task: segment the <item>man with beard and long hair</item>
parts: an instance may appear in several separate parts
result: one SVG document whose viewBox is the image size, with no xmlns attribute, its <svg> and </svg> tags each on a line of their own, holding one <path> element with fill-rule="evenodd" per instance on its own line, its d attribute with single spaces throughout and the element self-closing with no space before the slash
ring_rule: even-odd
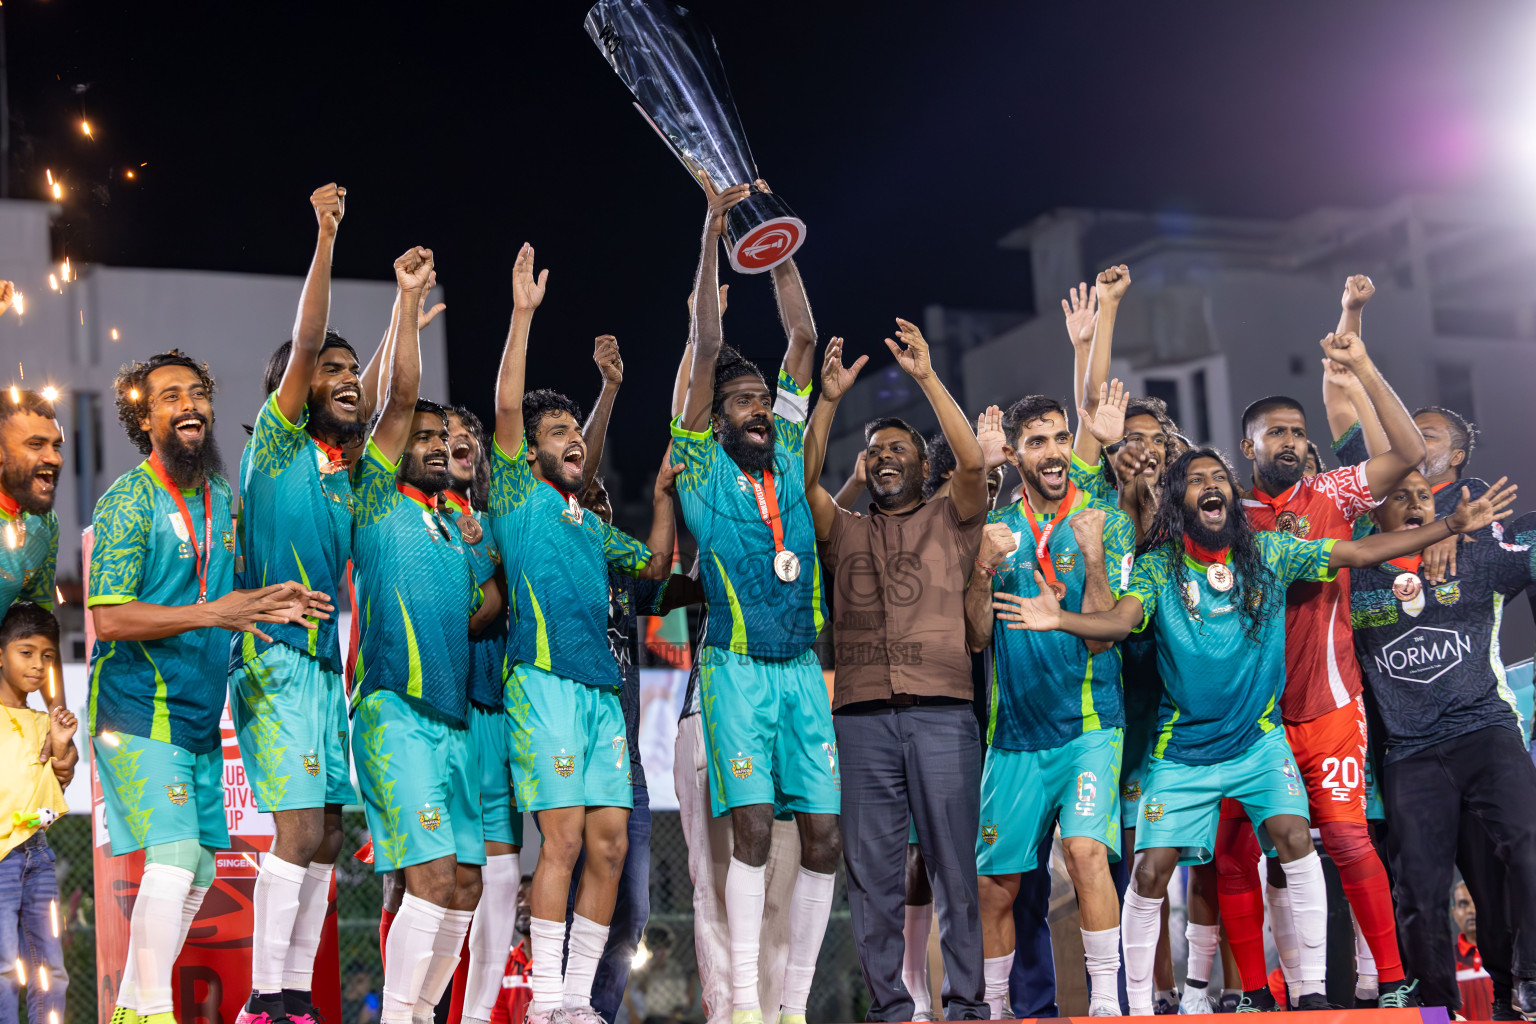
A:
<svg viewBox="0 0 1536 1024">
<path fill-rule="evenodd" d="M 883 417 L 866 424 L 864 459 L 871 501 L 867 514 L 841 509 L 818 481 L 835 410 L 869 357 L 842 365 L 843 339 L 830 339 L 822 368 L 823 395 L 805 433 L 805 484 L 820 554 L 833 579 L 836 685 L 833 712 L 846 801 L 840 819 L 855 943 L 872 1000 L 867 1020 L 913 1020 L 918 998 L 931 1013 L 929 993 L 914 994 L 904 979 L 908 834 L 915 829 L 940 918 L 948 1015 L 958 1018 L 985 1014 L 975 854 L 982 758 L 978 723 L 972 711 L 971 653 L 963 640 L 964 598 L 988 512 L 985 443 L 1002 463 L 1002 431 L 979 439 L 932 367 L 929 346 L 916 326 L 898 318 L 896 336 L 885 343 L 930 403 L 955 459 L 945 495 L 925 501 L 924 488 L 932 470 L 923 436 L 899 418 Z"/>
<path fill-rule="evenodd" d="M 1255 826 L 1258 841 L 1278 856 L 1288 882 L 1299 949 L 1300 1008 L 1324 1009 L 1327 900 L 1322 868 L 1308 831 L 1308 801 L 1280 719 L 1286 629 L 1281 614 L 1287 587 L 1300 580 L 1329 581 L 1340 569 L 1378 564 L 1507 516 L 1513 492 L 1460 505 L 1454 515 L 1421 528 L 1417 535 L 1379 534 L 1359 541 L 1305 540 L 1277 531 L 1257 531 L 1233 509 L 1236 493 L 1231 468 L 1214 448 L 1197 448 L 1176 459 L 1167 473 L 1155 528 L 1167 539 L 1137 559 L 1124 595 L 1108 611 L 1086 614 L 1064 610 L 1036 572 L 1037 596 L 994 594 L 996 615 L 1012 629 L 1066 632 L 1090 642 L 1118 642 L 1133 632 L 1154 625 L 1164 695 L 1152 765 L 1142 787 L 1135 868 L 1123 911 L 1122 932 L 1131 1014 L 1152 1014 L 1152 963 L 1167 882 L 1178 863 L 1200 863 L 1212 857 L 1222 797 L 1239 799 Z M 1243 997 L 1253 1007 L 1254 992 Z"/>
<path fill-rule="evenodd" d="M 633 803 L 627 731 L 619 696 L 623 676 L 608 643 L 610 569 L 656 581 L 670 573 L 675 533 L 671 487 L 678 468 L 665 459 L 653 490 L 653 522 L 646 544 L 617 529 L 580 506 L 588 452 L 576 403 L 549 389 L 525 392 L 527 342 L 533 315 L 544 298 L 548 270 L 534 276 L 534 249 L 525 243 L 513 267 L 514 308 L 498 377 L 489 505 L 491 531 L 503 556 L 512 604 L 518 611 L 509 637 L 505 694 L 518 807 L 536 814 L 543 837 L 532 892 L 532 1024 L 570 1018 L 582 1024 L 596 1024 L 601 1019 L 591 1005 L 594 980 L 608 937 L 627 851 L 628 816 Z M 585 853 L 585 866 L 576 899 L 563 972 L 567 901 L 577 858 Z"/>
<path fill-rule="evenodd" d="M 1135 525 L 1123 512 L 1078 488 L 1070 479 L 1073 438 L 1062 402 L 1037 394 L 1015 402 L 1004 414 L 1005 454 L 1025 483 L 1019 501 L 991 513 L 966 598 L 966 630 L 972 649 L 993 648 L 993 691 L 977 844 L 987 995 L 994 1017 L 1003 1017 L 1015 947 L 1013 907 L 1022 874 L 1034 869 L 1042 839 L 1059 823 L 1068 871 L 1077 892 L 1085 956 L 1091 987 L 1090 1016 L 1119 1016 L 1119 906 L 1108 862 L 1120 856 L 1118 783 L 1125 725 L 1118 650 L 1110 643 L 1082 644 L 1067 635 L 1033 636 L 996 627 L 992 610 L 993 590 L 1032 592 L 1038 565 L 1055 594 L 1071 608 L 1094 612 L 1110 608 L 1127 583 L 1135 549 Z M 1123 413 L 1125 399 L 1117 384 L 1100 405 L 1101 415 Z"/>
<path fill-rule="evenodd" d="M 708 615 L 701 660 L 701 699 L 714 814 L 731 816 L 735 844 L 725 883 L 734 1024 L 762 1024 L 757 963 L 765 899 L 765 878 L 775 809 L 794 812 L 802 836 L 800 866 L 789 911 L 790 944 L 777 1018 L 784 1024 L 803 1024 L 818 955 L 829 917 L 841 846 L 836 817 L 841 809 L 836 740 L 824 677 L 812 645 L 825 622 L 826 606 L 814 527 L 805 498 L 803 437 L 814 364 L 815 331 L 807 298 L 792 260 L 774 269 L 775 290 L 789 340 L 774 390 L 757 367 L 723 344 L 717 289 L 718 252 L 727 212 L 755 186 L 734 185 L 717 194 L 711 188 L 693 301 L 697 333 L 683 413 L 672 421 L 673 455 L 687 468 L 677 481 L 683 515 L 699 546 Z"/>
<path fill-rule="evenodd" d="M 261 866 L 254 891 L 250 997 L 237 1024 L 270 1024 L 286 1016 L 296 1024 L 314 1024 L 311 979 L 340 843 L 342 806 L 355 802 L 348 764 L 346 702 L 336 622 L 324 620 L 312 625 L 274 625 L 270 644 L 248 633 L 232 639 L 228 672 L 232 717 L 258 811 L 273 814 L 274 841 Z M 332 253 L 347 193 L 332 182 L 309 197 L 319 224 L 317 246 L 299 302 L 292 340 L 283 343 L 268 363 L 267 393 L 242 456 L 237 578 L 243 584 L 296 577 L 327 593 L 342 593 L 351 552 L 352 491 L 341 450 L 366 433 L 368 407 L 353 346 L 328 329 Z"/>
<path fill-rule="evenodd" d="M 114 855 L 145 850 L 145 869 L 130 921 L 129 949 L 112 1021 L 127 1024 L 144 1017 L 155 1024 L 172 1024 L 171 966 L 214 877 L 213 852 L 227 848 L 220 729 L 226 691 L 213 683 L 227 674 L 230 632 L 247 632 L 271 644 L 262 624 L 287 624 L 311 630 L 332 611 L 328 596 L 276 575 L 258 589 L 236 589 L 232 492 L 212 433 L 214 381 L 206 366 L 173 349 L 122 369 L 114 381 L 118 418 L 145 461 L 118 479 L 96 504 L 88 602 L 96 628 L 90 691 L 91 727 Z"/>
<path fill-rule="evenodd" d="M 58 522 L 53 509 L 64 441 L 52 404 L 34 390 L 14 391 L 11 401 L 0 403 L 0 524 L 4 524 L 4 540 L 0 553 L 0 617 L 17 600 L 30 601 L 49 611 L 53 610 L 58 541 Z M 56 682 L 43 688 L 48 708 L 64 707 L 63 687 Z"/>
<path fill-rule="evenodd" d="M 1309 796 L 1312 821 L 1339 870 L 1344 891 L 1374 960 L 1379 982 L 1379 1006 L 1408 1006 L 1412 990 L 1402 971 L 1389 888 L 1382 862 L 1370 841 L 1366 823 L 1366 718 L 1350 626 L 1347 572 L 1336 579 L 1324 582 L 1304 581 L 1287 594 L 1286 686 L 1281 703 L 1282 718 Z M 1250 404 L 1243 416 L 1242 452 L 1253 464 L 1253 493 L 1241 505 L 1254 529 L 1284 532 L 1303 539 L 1351 539 L 1355 523 L 1424 459 L 1424 439 L 1403 405 L 1374 364 L 1357 334 L 1332 334 L 1322 339 L 1323 356 L 1354 374 L 1379 417 L 1390 448 L 1364 463 L 1304 478 L 1308 423 L 1299 402 L 1280 395 Z M 1251 911 L 1225 914 L 1230 939 L 1244 977 L 1244 991 L 1262 990 L 1262 935 Z M 1246 830 L 1238 827 L 1219 844 L 1218 863 L 1236 863 L 1222 869 L 1243 891 L 1224 890 L 1223 897 L 1252 905 L 1259 881 L 1247 868 L 1259 855 Z M 1283 966 L 1294 972 L 1296 944 L 1290 939 L 1284 881 L 1272 863 L 1266 896 Z M 1309 985 L 1292 983 L 1290 997 L 1296 1003 Z"/>
<path fill-rule="evenodd" d="M 1405 961 L 1419 982 L 1423 1003 L 1455 1009 L 1459 997 L 1446 935 L 1445 894 L 1458 859 L 1470 886 L 1502 904 L 1495 916 L 1498 933 L 1484 937 L 1499 946 L 1499 964 L 1488 969 L 1504 1013 L 1536 1014 L 1536 771 L 1527 755 L 1513 695 L 1507 685 L 1497 642 L 1503 602 L 1536 584 L 1532 549 L 1522 544 L 1479 542 L 1464 547 L 1456 576 L 1436 586 L 1417 556 L 1402 557 L 1351 574 L 1354 639 L 1382 727 L 1385 755 L 1379 777 L 1388 823 L 1386 844 L 1394 873 L 1394 891 Z M 1440 497 L 1426 478 L 1415 472 L 1372 513 L 1382 531 L 1415 533 L 1433 518 Z M 1469 828 L 1471 832 L 1498 870 L 1464 862 Z M 1502 479 L 1484 492 L 1496 502 Z"/>
<path fill-rule="evenodd" d="M 353 759 L 372 841 L 376 873 L 404 869 L 405 894 L 386 941 L 381 1024 L 405 1024 L 435 1006 L 454 971 L 481 889 L 480 866 L 486 861 L 479 804 L 479 768 L 471 762 L 468 724 L 469 636 L 499 611 L 497 595 L 480 590 L 456 529 L 440 506 L 440 494 L 449 486 L 447 421 L 442 407 L 419 398 L 420 370 L 417 317 L 395 316 L 384 400 L 364 453 L 354 471 L 353 553 L 357 599 L 363 618 L 353 697 Z M 395 261 L 398 311 L 415 309 L 433 271 L 432 251 L 415 246 Z"/>
</svg>

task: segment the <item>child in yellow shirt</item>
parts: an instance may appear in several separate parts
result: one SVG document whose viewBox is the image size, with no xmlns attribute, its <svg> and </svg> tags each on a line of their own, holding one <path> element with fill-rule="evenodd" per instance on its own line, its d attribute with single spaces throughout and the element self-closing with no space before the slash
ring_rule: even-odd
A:
<svg viewBox="0 0 1536 1024">
<path fill-rule="evenodd" d="M 72 778 L 79 753 L 72 741 L 77 725 L 75 716 L 61 707 L 50 713 L 28 707 L 28 695 L 49 685 L 60 686 L 58 662 L 59 626 L 52 613 L 31 602 L 14 602 L 0 622 L 0 1024 L 15 1020 L 18 988 L 25 983 L 30 1024 L 57 1024 L 65 1019 L 66 974 L 56 924 L 60 920 L 53 854 L 46 840 L 45 827 L 68 809 L 62 787 Z"/>
</svg>

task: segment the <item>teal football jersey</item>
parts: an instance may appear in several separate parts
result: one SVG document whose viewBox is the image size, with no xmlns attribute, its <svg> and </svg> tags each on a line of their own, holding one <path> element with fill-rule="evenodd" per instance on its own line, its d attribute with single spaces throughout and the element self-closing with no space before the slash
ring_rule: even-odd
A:
<svg viewBox="0 0 1536 1024">
<path fill-rule="evenodd" d="M 55 604 L 55 582 L 58 541 L 58 522 L 55 512 L 38 515 L 22 511 L 8 495 L 0 490 L 0 522 L 3 526 L 3 534 L 0 538 L 0 616 L 17 600 L 31 601 L 51 610 Z"/>
<path fill-rule="evenodd" d="M 461 727 L 466 725 L 470 660 L 468 623 L 478 601 L 478 587 L 457 531 L 435 505 L 415 491 L 404 493 L 397 481 L 397 469 L 371 439 L 355 470 L 354 491 L 356 513 L 352 544 L 361 637 L 355 671 L 354 706 L 366 694 L 385 688 Z"/>
<path fill-rule="evenodd" d="M 803 442 L 806 403 L 811 387 L 797 388 L 792 377 L 781 368 L 774 411 L 776 437 L 773 477 L 785 548 L 798 556 L 800 571 L 797 579 L 786 583 L 776 575 L 773 562 L 776 550 L 772 530 L 762 517 L 752 482 L 709 431 L 689 432 L 676 421 L 672 423 L 673 459 L 686 467 L 676 482 L 683 519 L 699 544 L 700 578 L 710 610 L 703 644 L 759 658 L 781 660 L 797 657 L 812 645 L 822 628 L 827 611 L 813 523 L 805 495 Z"/>
<path fill-rule="evenodd" d="M 1042 633 L 1010 629 L 999 620 L 994 627 L 989 744 L 1007 750 L 1028 751 L 1057 748 L 1090 731 L 1125 726 L 1119 647 L 1091 656 L 1084 641 L 1061 631 Z M 1121 511 L 1078 490 L 1072 512 L 1054 527 L 1046 547 L 1056 574 L 1068 589 L 1061 606 L 1071 611 L 1081 611 L 1087 574 L 1085 563 L 1070 521 L 1082 510 L 1091 507 L 1104 512 L 1103 537 L 1106 573 L 1111 591 L 1117 598 L 1128 584 L 1134 556 L 1135 534 L 1131 521 Z M 992 580 L 992 589 L 1025 597 L 1036 596 L 1036 544 L 1022 500 L 988 514 L 988 523 L 1004 523 L 1013 533 L 1019 545 Z M 1043 529 L 1053 516 L 1037 515 L 1036 519 Z"/>
<path fill-rule="evenodd" d="M 483 710 L 503 711 L 504 665 L 508 634 L 508 616 L 505 609 L 499 619 L 470 638 L 471 661 L 468 699 Z M 443 510 L 458 535 L 469 559 L 476 584 L 481 587 L 493 578 L 502 561 L 486 514 L 473 509 L 466 498 L 451 490 L 442 494 Z M 471 544 L 465 537 L 461 525 L 461 516 L 471 516 L 481 529 L 479 540 Z"/>
<path fill-rule="evenodd" d="M 241 459 L 241 508 L 238 523 L 239 550 L 244 566 L 236 585 L 252 589 L 292 580 L 331 596 L 338 606 L 344 602 L 346 565 L 351 556 L 352 488 L 347 471 L 326 472 L 333 459 L 307 431 L 307 408 L 296 425 L 288 422 L 279 409 L 275 392 L 262 405 Z M 265 630 L 276 641 L 298 649 L 319 660 L 330 671 L 340 673 L 342 665 L 337 635 L 337 618 L 315 620 L 312 630 L 283 622 Z M 256 657 L 269 645 L 250 634 L 238 634 L 231 645 L 231 670 Z"/>
<path fill-rule="evenodd" d="M 197 755 L 220 748 L 220 721 L 227 694 L 228 632 L 210 627 L 156 640 L 94 641 L 90 672 L 89 720 L 91 733 L 117 732 L 171 743 Z M 196 553 L 207 545 L 203 491 L 182 493 L 194 527 L 190 532 L 173 494 L 158 480 L 147 461 L 119 478 L 95 505 L 88 605 L 93 606 L 134 602 L 176 607 L 197 604 L 200 591 Z M 213 534 L 206 575 L 206 599 L 211 602 L 231 592 L 234 582 L 234 529 L 231 486 L 221 477 L 209 476 Z"/>
<path fill-rule="evenodd" d="M 497 440 L 494 444 L 489 502 L 491 530 L 506 569 L 513 620 L 507 648 L 508 668 L 521 661 L 558 676 L 590 686 L 618 689 L 623 680 L 608 643 L 609 567 L 634 577 L 642 573 L 652 557 L 647 545 L 581 508 L 574 497 L 564 494 L 554 484 L 533 475 L 524 438 L 510 457 Z"/>
<path fill-rule="evenodd" d="M 1241 577 L 1225 592 L 1212 588 L 1203 569 L 1169 543 L 1152 549 L 1136 560 L 1127 594 L 1141 600 L 1144 617 L 1140 630 L 1153 625 L 1159 672 L 1164 686 L 1152 756 L 1190 765 L 1209 765 L 1240 755 L 1281 723 L 1279 701 L 1285 685 L 1285 588 L 1296 581 L 1329 581 L 1337 574 L 1327 567 L 1334 540 L 1306 541 L 1284 533 L 1263 531 L 1254 533 L 1255 542 L 1278 582 L 1268 588 L 1259 616 L 1264 628 L 1257 643 L 1245 636 L 1245 620 L 1238 602 L 1243 591 Z M 1181 589 L 1169 560 L 1183 559 L 1186 579 Z"/>
</svg>

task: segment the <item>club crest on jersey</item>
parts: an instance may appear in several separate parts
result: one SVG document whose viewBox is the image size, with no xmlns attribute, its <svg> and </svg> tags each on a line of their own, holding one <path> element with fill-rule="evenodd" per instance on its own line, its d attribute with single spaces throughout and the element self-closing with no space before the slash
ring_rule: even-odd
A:
<svg viewBox="0 0 1536 1024">
<path fill-rule="evenodd" d="M 233 554 L 235 547 L 234 530 L 222 531 L 221 538 L 222 542 L 227 552 Z"/>
<path fill-rule="evenodd" d="M 309 776 L 313 777 L 318 775 L 320 766 L 318 756 L 311 754 L 301 755 L 304 769 Z"/>
<path fill-rule="evenodd" d="M 190 542 L 190 536 L 185 522 L 178 513 L 171 513 L 167 517 L 178 540 L 184 543 Z"/>
<path fill-rule="evenodd" d="M 1147 803 L 1143 809 L 1143 816 L 1147 822 L 1157 822 L 1162 818 L 1165 812 L 1165 805 L 1163 802 Z"/>
<path fill-rule="evenodd" d="M 1283 511 L 1277 514 L 1275 528 L 1277 532 L 1287 533 L 1293 536 L 1304 539 L 1310 534 L 1310 523 L 1308 517 L 1304 515 L 1299 516 L 1295 513 L 1290 511 Z"/>
<path fill-rule="evenodd" d="M 1186 583 L 1184 597 L 1184 602 L 1187 609 L 1192 615 L 1196 613 L 1199 606 L 1200 590 L 1198 582 L 1191 580 Z"/>
<path fill-rule="evenodd" d="M 441 817 L 439 808 L 434 808 L 429 811 L 423 810 L 418 812 L 418 816 L 421 826 L 431 832 L 435 832 L 441 826 Z"/>
<path fill-rule="evenodd" d="M 751 755 L 742 757 L 729 757 L 731 772 L 735 778 L 744 780 L 752 775 L 753 767 Z"/>
<path fill-rule="evenodd" d="M 188 783 L 167 784 L 165 787 L 170 801 L 174 806 L 182 806 L 186 804 L 189 798 Z"/>
<path fill-rule="evenodd" d="M 984 824 L 981 828 L 981 836 L 983 843 L 989 846 L 995 845 L 998 840 L 999 834 L 999 829 L 997 825 Z"/>
<path fill-rule="evenodd" d="M 574 755 L 568 755 L 564 756 L 554 755 L 552 757 L 554 769 L 557 775 L 562 778 L 568 778 L 574 773 L 575 763 L 575 759 Z"/>
<path fill-rule="evenodd" d="M 1076 561 L 1075 554 L 1059 554 L 1054 557 L 1054 566 L 1057 573 L 1070 573 L 1075 569 Z"/>
<path fill-rule="evenodd" d="M 1459 581 L 1452 581 L 1434 587 L 1433 591 L 1436 601 L 1440 604 L 1446 606 L 1456 605 L 1461 597 Z"/>
</svg>

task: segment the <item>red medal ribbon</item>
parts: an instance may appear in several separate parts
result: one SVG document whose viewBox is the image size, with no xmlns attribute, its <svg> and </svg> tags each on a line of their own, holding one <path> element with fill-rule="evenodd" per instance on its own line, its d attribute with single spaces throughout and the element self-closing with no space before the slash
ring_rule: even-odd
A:
<svg viewBox="0 0 1536 1024">
<path fill-rule="evenodd" d="M 470 514 L 470 505 L 468 497 L 452 489 L 442 491 L 442 497 L 451 509 L 462 514 Z"/>
<path fill-rule="evenodd" d="M 204 547 L 202 551 L 198 549 L 194 521 L 180 489 L 172 480 L 157 452 L 153 452 L 148 461 L 154 475 L 172 496 L 188 531 L 193 546 L 195 561 L 195 572 L 199 581 L 199 604 L 206 601 L 208 566 L 211 560 L 211 483 L 205 478 L 202 488 L 205 508 L 205 526 Z"/>
<path fill-rule="evenodd" d="M 1043 529 L 1037 524 L 1035 515 L 1029 500 L 1027 487 L 1021 497 L 1026 510 L 1026 520 L 1035 539 L 1036 560 L 1042 574 L 1053 590 L 1061 586 L 1051 560 L 1046 557 L 1048 553 L 1048 542 L 1055 528 L 1072 510 L 1077 494 L 1075 486 L 1069 478 L 1067 489 L 1054 518 Z"/>
<path fill-rule="evenodd" d="M 1453 480 L 1451 481 L 1446 481 L 1439 484 L 1432 485 L 1431 489 L 1432 495 L 1438 495 L 1439 492 L 1457 482 L 1458 481 Z"/>
<path fill-rule="evenodd" d="M 1391 565 L 1409 573 L 1417 575 L 1420 571 L 1422 563 L 1422 555 L 1417 554 L 1389 560 L 1386 564 Z"/>
<path fill-rule="evenodd" d="M 332 445 L 311 434 L 312 439 L 315 443 L 329 459 L 333 463 L 344 462 L 344 456 L 342 447 Z"/>
<path fill-rule="evenodd" d="M 1291 496 L 1293 496 L 1299 483 L 1289 488 L 1281 497 L 1272 497 L 1262 492 L 1256 486 L 1251 493 L 1254 499 L 1269 507 L 1277 514 L 1283 511 Z"/>
<path fill-rule="evenodd" d="M 20 519 L 23 514 L 18 501 L 4 490 L 0 488 L 0 514 L 9 519 Z"/>
<path fill-rule="evenodd" d="M 783 540 L 783 529 L 773 476 L 772 469 L 765 469 L 763 474 L 764 480 L 761 485 L 748 474 L 743 474 L 753 488 L 761 520 L 769 527 L 773 537 L 776 554 L 786 550 Z"/>
<path fill-rule="evenodd" d="M 1217 563 L 1226 564 L 1230 562 L 1230 548 L 1210 549 L 1201 546 L 1186 535 L 1183 540 L 1186 553 L 1195 560 L 1208 565 Z"/>
<path fill-rule="evenodd" d="M 416 488 L 404 483 L 397 483 L 397 489 L 400 493 L 417 501 L 436 512 L 437 505 L 437 495 L 429 495 Z"/>
</svg>

